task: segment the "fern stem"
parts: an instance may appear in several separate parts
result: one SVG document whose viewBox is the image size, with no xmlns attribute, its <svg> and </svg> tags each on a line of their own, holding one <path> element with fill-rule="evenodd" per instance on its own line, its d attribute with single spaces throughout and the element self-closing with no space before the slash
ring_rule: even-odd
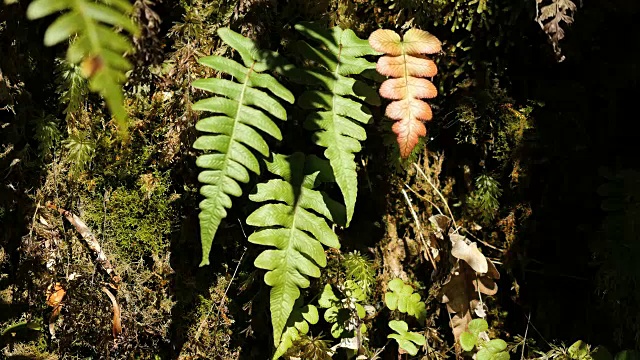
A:
<svg viewBox="0 0 640 360">
<path fill-rule="evenodd" d="M 241 112 L 241 109 L 244 103 L 244 99 L 247 86 L 252 72 L 257 61 L 254 61 L 249 69 L 242 85 L 242 89 L 238 101 L 238 105 L 234 119 L 233 127 L 230 136 L 229 143 L 231 147 L 231 145 L 235 139 L 237 125 L 240 121 L 239 116 Z M 228 161 L 231 151 L 227 151 L 225 154 L 221 174 L 225 174 L 228 166 Z M 218 187 L 218 191 L 220 191 L 221 187 Z"/>
</svg>

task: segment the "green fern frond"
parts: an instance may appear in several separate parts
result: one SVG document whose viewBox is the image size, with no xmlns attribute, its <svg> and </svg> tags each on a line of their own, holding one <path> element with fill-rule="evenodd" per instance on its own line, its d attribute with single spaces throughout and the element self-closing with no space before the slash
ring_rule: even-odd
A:
<svg viewBox="0 0 640 360">
<path fill-rule="evenodd" d="M 248 182 L 250 178 L 248 170 L 259 175 L 260 169 L 259 161 L 252 150 L 256 151 L 267 158 L 271 153 L 261 131 L 281 141 L 282 134 L 269 115 L 282 120 L 287 120 L 286 111 L 273 96 L 257 88 L 267 89 L 274 95 L 290 103 L 294 103 L 294 95 L 271 76 L 260 72 L 268 69 L 275 63 L 282 62 L 275 53 L 260 51 L 251 40 L 227 28 L 220 28 L 217 33 L 223 41 L 239 52 L 244 64 L 219 56 L 210 56 L 199 59 L 200 63 L 215 70 L 232 76 L 236 81 L 218 78 L 199 79 L 192 84 L 196 88 L 213 93 L 215 96 L 196 102 L 193 106 L 194 110 L 211 112 L 217 115 L 200 120 L 196 125 L 196 129 L 211 134 L 199 136 L 192 147 L 210 152 L 197 158 L 196 165 L 207 170 L 200 172 L 198 179 L 203 185 L 200 192 L 207 198 L 200 203 L 200 220 L 202 252 L 201 266 L 207 265 L 212 242 L 222 219 L 227 216 L 226 210 L 232 206 L 231 196 L 242 196 L 242 190 L 239 184 Z"/>
<path fill-rule="evenodd" d="M 96 146 L 96 142 L 90 136 L 85 133 L 78 134 L 72 134 L 63 143 L 64 147 L 68 150 L 68 160 L 71 165 L 72 172 L 79 172 L 83 171 L 93 158 Z"/>
<path fill-rule="evenodd" d="M 276 249 L 265 250 L 255 259 L 254 266 L 268 271 L 264 277 L 265 283 L 272 287 L 270 295 L 270 305 L 273 329 L 274 343 L 276 347 L 280 344 L 282 332 L 291 313 L 296 299 L 300 296 L 300 288 L 307 288 L 310 284 L 309 277 L 320 277 L 320 267 L 326 266 L 326 258 L 322 244 L 335 248 L 340 248 L 339 239 L 329 226 L 325 220 L 335 221 L 344 216 L 344 207 L 320 191 L 314 189 L 320 177 L 319 165 L 324 161 L 314 156 L 305 157 L 301 152 L 288 156 L 273 154 L 273 162 L 267 162 L 267 170 L 281 178 L 258 184 L 256 193 L 248 197 L 255 202 L 269 202 L 252 213 L 246 220 L 247 224 L 260 228 L 247 239 L 254 244 L 276 247 Z"/>
<path fill-rule="evenodd" d="M 499 200 L 498 200 L 502 193 L 499 182 L 489 175 L 485 174 L 481 174 L 475 181 L 475 189 L 469 199 L 469 205 L 471 209 L 479 213 L 481 220 L 486 223 L 494 219 L 499 207 Z"/>
<path fill-rule="evenodd" d="M 78 112 L 82 108 L 88 92 L 89 90 L 87 81 L 82 75 L 81 67 L 76 64 L 70 63 L 62 58 L 57 60 L 56 78 L 57 86 L 56 91 L 60 97 L 59 101 L 65 107 L 63 112 L 65 113 L 68 119 Z"/>
<path fill-rule="evenodd" d="M 375 63 L 367 61 L 363 56 L 379 54 L 370 47 L 367 40 L 360 39 L 351 29 L 344 30 L 339 27 L 327 30 L 310 23 L 296 24 L 296 29 L 316 44 L 311 45 L 303 41 L 298 42 L 296 48 L 301 55 L 319 65 L 312 70 L 293 69 L 287 72 L 292 81 L 314 86 L 321 89 L 306 91 L 299 97 L 298 102 L 303 109 L 317 110 L 308 116 L 304 124 L 305 128 L 314 131 L 314 142 L 318 145 L 326 148 L 324 154 L 330 162 L 336 181 L 342 192 L 347 211 L 347 227 L 353 216 L 357 194 L 357 179 L 355 154 L 361 150 L 360 142 L 366 140 L 366 132 L 362 125 L 369 123 L 372 117 L 370 111 L 361 102 L 376 105 L 380 105 L 380 99 L 376 91 L 365 83 L 348 77 L 376 67 Z"/>
<path fill-rule="evenodd" d="M 38 142 L 38 148 L 41 157 L 43 157 L 50 154 L 53 147 L 61 139 L 61 133 L 58 127 L 59 127 L 58 121 L 52 114 L 45 115 L 43 112 L 42 116 L 36 118 L 34 122 L 35 128 L 35 138 Z"/>
<path fill-rule="evenodd" d="M 122 85 L 126 80 L 125 72 L 131 69 L 132 65 L 123 55 L 133 50 L 131 42 L 127 37 L 115 31 L 114 27 L 123 29 L 133 35 L 137 35 L 140 31 L 138 27 L 129 16 L 133 8 L 128 0 L 34 0 L 27 9 L 27 18 L 32 19 L 39 19 L 63 11 L 67 11 L 58 17 L 49 27 L 45 33 L 44 42 L 46 46 L 53 46 L 72 37 L 77 36 L 70 45 L 67 52 L 67 60 L 73 64 L 81 63 L 83 75 L 89 79 L 89 86 L 91 90 L 101 94 L 119 125 L 119 129 L 124 135 L 127 131 L 127 115 L 124 105 L 124 99 Z"/>
</svg>

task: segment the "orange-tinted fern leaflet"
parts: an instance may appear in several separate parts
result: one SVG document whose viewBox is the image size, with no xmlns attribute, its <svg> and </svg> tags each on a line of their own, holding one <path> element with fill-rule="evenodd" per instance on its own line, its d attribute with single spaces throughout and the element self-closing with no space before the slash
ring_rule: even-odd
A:
<svg viewBox="0 0 640 360">
<path fill-rule="evenodd" d="M 383 82 L 380 88 L 380 95 L 385 98 L 393 100 L 386 108 L 386 116 L 397 121 L 392 128 L 397 137 L 401 156 L 406 159 L 415 147 L 420 137 L 426 136 L 426 128 L 423 121 L 432 120 L 432 109 L 423 99 L 434 98 L 437 94 L 437 90 L 433 83 L 423 77 L 434 77 L 437 72 L 436 64 L 423 55 L 441 52 L 441 42 L 433 35 L 425 31 L 417 29 L 411 29 L 407 31 L 402 39 L 398 34 L 391 30 L 380 29 L 373 32 L 369 38 L 370 45 L 374 50 L 387 54 L 379 59 L 377 63 L 377 71 L 381 74 L 392 78 Z"/>
</svg>

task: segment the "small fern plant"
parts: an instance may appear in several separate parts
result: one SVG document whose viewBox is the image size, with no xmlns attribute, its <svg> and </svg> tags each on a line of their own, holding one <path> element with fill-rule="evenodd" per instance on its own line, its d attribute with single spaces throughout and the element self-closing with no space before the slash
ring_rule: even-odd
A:
<svg viewBox="0 0 640 360">
<path fill-rule="evenodd" d="M 194 87 L 211 93 L 215 96 L 195 102 L 193 110 L 205 111 L 215 114 L 197 122 L 196 129 L 205 133 L 196 140 L 192 147 L 208 152 L 198 157 L 196 165 L 205 169 L 199 175 L 198 180 L 203 184 L 200 193 L 206 197 L 200 204 L 200 226 L 202 250 L 201 266 L 209 265 L 209 254 L 214 237 L 221 222 L 227 215 L 227 209 L 232 206 L 231 196 L 237 197 L 242 195 L 242 189 L 239 183 L 247 183 L 250 179 L 249 171 L 260 175 L 260 162 L 254 151 L 265 157 L 270 156 L 270 150 L 262 134 L 267 134 L 276 139 L 282 140 L 281 131 L 272 119 L 287 120 L 287 112 L 276 98 L 292 103 L 295 96 L 272 76 L 262 72 L 269 69 L 278 58 L 276 53 L 259 50 L 253 41 L 227 28 L 222 28 L 217 31 L 220 38 L 240 54 L 243 64 L 221 56 L 206 56 L 198 62 L 219 72 L 232 76 L 234 80 L 218 78 L 199 79 L 193 82 Z M 260 89 L 269 89 L 270 94 Z"/>
<path fill-rule="evenodd" d="M 374 89 L 361 80 L 356 80 L 352 76 L 374 68 L 376 64 L 367 60 L 363 56 L 377 54 L 366 40 L 361 39 L 350 29 L 344 30 L 337 26 L 331 29 L 325 29 L 307 21 L 294 26 L 297 30 L 310 40 L 311 44 L 300 40 L 294 45 L 297 52 L 307 60 L 311 60 L 313 64 L 311 69 L 301 69 L 295 68 L 287 72 L 291 81 L 307 85 L 308 89 L 299 96 L 297 102 L 303 109 L 314 110 L 307 117 L 304 124 L 305 128 L 314 132 L 313 143 L 325 148 L 324 154 L 329 161 L 337 183 L 343 195 L 347 213 L 346 227 L 353 217 L 358 189 L 355 156 L 361 149 L 361 142 L 366 140 L 366 132 L 363 126 L 371 121 L 372 117 L 370 110 L 363 104 L 380 105 L 380 98 Z"/>
<path fill-rule="evenodd" d="M 105 100 L 118 125 L 120 133 L 126 136 L 128 124 L 127 113 L 124 107 L 124 97 L 122 89 L 122 85 L 126 80 L 125 72 L 131 69 L 133 65 L 123 56 L 133 50 L 132 44 L 128 37 L 118 32 L 114 28 L 122 28 L 132 35 L 139 35 L 140 29 L 130 17 L 133 8 L 128 0 L 34 0 L 27 9 L 27 18 L 32 19 L 39 19 L 65 10 L 48 28 L 45 33 L 44 42 L 45 46 L 52 46 L 71 39 L 71 43 L 67 51 L 67 61 L 72 64 L 80 64 L 83 76 L 89 80 L 89 87 L 92 91 L 100 93 Z"/>
<path fill-rule="evenodd" d="M 250 195 L 249 199 L 255 202 L 264 204 L 248 216 L 246 223 L 259 229 L 248 237 L 250 243 L 272 247 L 260 254 L 253 263 L 256 267 L 267 270 L 264 279 L 265 283 L 272 287 L 270 294 L 270 305 L 274 344 L 278 348 L 282 340 L 281 336 L 294 307 L 294 303 L 300 296 L 300 289 L 309 287 L 310 283 L 309 278 L 319 278 L 320 268 L 325 267 L 327 262 L 323 245 L 337 249 L 341 247 L 338 238 L 326 221 L 343 223 L 345 215 L 344 206 L 315 188 L 323 182 L 334 181 L 326 161 L 314 156 L 306 156 L 302 153 L 298 152 L 288 156 L 273 153 L 273 160 L 266 163 L 268 171 L 278 178 L 258 184 L 256 192 Z"/>
</svg>

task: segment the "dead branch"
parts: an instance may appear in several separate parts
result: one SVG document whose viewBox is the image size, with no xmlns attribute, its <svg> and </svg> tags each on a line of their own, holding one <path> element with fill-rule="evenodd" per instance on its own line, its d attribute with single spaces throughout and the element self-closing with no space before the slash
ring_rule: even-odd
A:
<svg viewBox="0 0 640 360">
<path fill-rule="evenodd" d="M 56 210 L 68 220 L 76 229 L 78 231 L 88 247 L 93 252 L 97 262 L 101 265 L 102 269 L 110 276 L 112 282 L 111 286 L 117 289 L 121 279 L 116 273 L 114 268 L 106 256 L 92 231 L 89 228 L 78 216 L 68 211 L 58 207 L 54 204 L 49 203 L 46 207 Z"/>
</svg>

